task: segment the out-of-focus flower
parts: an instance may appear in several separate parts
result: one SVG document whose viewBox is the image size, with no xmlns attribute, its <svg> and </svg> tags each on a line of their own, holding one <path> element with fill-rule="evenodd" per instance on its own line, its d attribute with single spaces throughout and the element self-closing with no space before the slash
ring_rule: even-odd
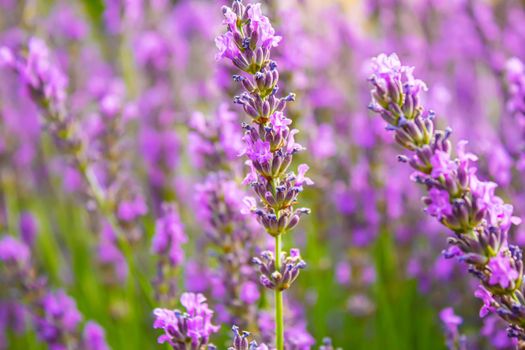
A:
<svg viewBox="0 0 525 350">
<path fill-rule="evenodd" d="M 155 233 L 152 243 L 152 249 L 156 254 L 168 256 L 170 262 L 173 266 L 177 266 L 184 260 L 184 252 L 180 246 L 188 241 L 177 211 L 173 205 L 167 204 L 163 206 L 163 213 L 161 217 L 156 220 Z"/>
<path fill-rule="evenodd" d="M 466 140 L 457 145 L 457 158 L 452 158 L 452 145 L 449 139 L 451 132 L 450 127 L 444 131 L 436 129 L 433 112 L 424 110 L 420 102 L 420 93 L 426 89 L 426 85 L 412 76 L 413 68 L 401 66 L 396 55 L 379 55 L 373 62 L 373 74 L 370 80 L 373 86 L 370 109 L 381 116 L 388 124 L 387 128 L 394 132 L 397 143 L 404 148 L 412 152 L 411 157 L 399 156 L 399 160 L 409 164 L 416 172 L 411 176 L 414 181 L 425 186 L 429 193 L 423 200 L 427 207 L 427 211 L 453 232 L 448 242 L 458 248 L 450 257 L 456 256 L 459 260 L 469 264 L 469 272 L 482 282 L 475 295 L 483 300 L 484 304 L 480 312 L 481 317 L 493 311 L 509 323 L 508 331 L 509 337 L 525 340 L 525 331 L 520 320 L 525 319 L 525 308 L 521 301 L 523 269 L 522 253 L 519 247 L 509 244 L 507 240 L 509 230 L 512 224 L 518 224 L 521 220 L 512 215 L 513 207 L 495 195 L 496 183 L 482 181 L 476 176 L 477 169 L 475 163 L 478 157 L 465 151 Z"/>
<path fill-rule="evenodd" d="M 205 303 L 206 299 L 202 294 L 183 293 L 181 297 L 181 303 L 185 308 L 185 312 L 158 308 L 154 310 L 155 319 L 153 327 L 164 331 L 163 335 L 159 336 L 158 343 L 168 343 L 176 350 L 183 350 L 190 346 L 195 349 L 199 349 L 208 345 L 210 336 L 218 331 L 219 327 L 212 324 L 211 319 L 213 315 L 213 311 L 209 309 L 207 303 Z"/>
</svg>

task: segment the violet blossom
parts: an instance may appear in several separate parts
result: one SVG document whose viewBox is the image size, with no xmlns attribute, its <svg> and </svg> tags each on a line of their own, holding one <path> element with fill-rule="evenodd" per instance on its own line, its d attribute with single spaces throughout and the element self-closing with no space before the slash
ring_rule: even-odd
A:
<svg viewBox="0 0 525 350">
<path fill-rule="evenodd" d="M 157 275 L 154 281 L 156 288 L 157 300 L 167 305 L 173 304 L 175 299 L 177 283 L 176 275 L 178 268 L 184 261 L 184 252 L 182 245 L 186 243 L 188 239 L 185 232 L 176 207 L 173 203 L 164 203 L 162 206 L 162 215 L 156 220 L 155 229 L 155 233 L 152 242 L 152 250 L 159 258 L 157 265 Z"/>
<path fill-rule="evenodd" d="M 508 231 L 511 225 L 519 223 L 519 219 L 512 216 L 512 207 L 494 194 L 496 184 L 482 181 L 477 177 L 475 164 L 476 156 L 464 151 L 464 142 L 458 146 L 456 159 L 451 156 L 452 147 L 449 137 L 451 133 L 450 128 L 443 131 L 436 129 L 434 120 L 435 116 L 434 112 L 425 110 L 421 103 L 420 93 L 427 89 L 425 83 L 415 78 L 412 67 L 402 66 L 397 56 L 381 54 L 372 60 L 372 102 L 369 107 L 374 112 L 380 115 L 387 123 L 387 128 L 393 131 L 398 144 L 414 153 L 409 157 L 400 155 L 399 160 L 410 164 L 415 170 L 412 179 L 430 191 L 448 194 L 448 201 L 436 196 L 425 197 L 423 201 L 429 208 L 437 203 L 435 198 L 440 198 L 441 207 L 450 206 L 445 212 L 441 211 L 436 215 L 441 223 L 454 233 L 447 241 L 460 249 L 459 260 L 468 264 L 468 271 L 478 279 L 481 285 L 478 291 L 485 303 L 482 316 L 488 311 L 496 313 L 509 324 L 508 331 L 509 336 L 521 340 L 525 340 L 525 332 L 521 327 L 525 306 L 522 289 L 523 263 L 521 249 L 507 242 Z M 436 172 L 435 167 L 440 164 L 440 171 Z"/>
<path fill-rule="evenodd" d="M 297 175 L 293 172 L 288 172 L 294 154 L 304 149 L 301 145 L 295 142 L 294 136 L 299 130 L 289 128 L 292 122 L 284 113 L 287 103 L 296 99 L 294 93 L 283 97 L 278 97 L 278 89 L 279 73 L 276 62 L 271 60 L 271 50 L 281 41 L 281 37 L 277 36 L 268 18 L 262 15 L 261 4 L 243 4 L 238 0 L 234 0 L 231 7 L 222 7 L 224 18 L 223 23 L 227 28 L 227 32 L 216 38 L 217 60 L 225 58 L 241 71 L 241 75 L 234 75 L 233 79 L 244 88 L 244 92 L 234 98 L 234 103 L 241 105 L 246 113 L 251 119 L 251 124 L 243 123 L 245 134 L 243 138 L 245 147 L 242 153 L 247 156 L 250 171 L 244 182 L 250 184 L 259 198 L 259 203 L 250 208 L 269 235 L 275 238 L 275 268 L 268 271 L 271 276 L 262 273 L 261 280 L 266 287 L 275 289 L 275 344 L 278 350 L 284 349 L 284 321 L 282 291 L 288 288 L 305 264 L 295 261 L 281 267 L 281 235 L 291 230 L 299 223 L 301 214 L 309 213 L 309 209 L 303 208 L 294 210 L 298 195 L 303 189 L 302 184 L 312 184 L 312 181 L 304 176 L 307 168 L 301 164 Z M 274 273 L 281 273 L 280 277 Z"/>
<path fill-rule="evenodd" d="M 164 309 L 158 308 L 154 310 L 155 319 L 153 327 L 164 331 L 163 335 L 159 336 L 158 341 L 160 344 L 167 343 L 175 350 L 186 350 L 190 345 L 192 349 L 204 349 L 210 347 L 209 341 L 210 336 L 218 331 L 219 327 L 212 324 L 211 319 L 214 312 L 208 308 L 205 297 L 201 294 L 183 293 L 181 297 L 181 303 L 184 307 L 186 311 Z"/>
<path fill-rule="evenodd" d="M 17 299 L 21 300 L 31 319 L 39 339 L 44 342 L 53 350 L 65 350 L 71 348 L 77 348 L 83 350 L 109 350 L 102 329 L 93 322 L 87 322 L 84 339 L 81 335 L 83 317 L 76 305 L 76 301 L 62 290 L 51 290 L 43 276 L 38 275 L 31 259 L 31 253 L 28 246 L 22 242 L 10 236 L 3 236 L 0 240 L 0 271 L 5 279 L 6 284 L 13 295 L 17 295 Z M 93 335 L 93 327 L 97 329 Z M 2 270 L 5 266 L 6 271 Z M 93 347 L 96 343 L 97 347 Z"/>
</svg>

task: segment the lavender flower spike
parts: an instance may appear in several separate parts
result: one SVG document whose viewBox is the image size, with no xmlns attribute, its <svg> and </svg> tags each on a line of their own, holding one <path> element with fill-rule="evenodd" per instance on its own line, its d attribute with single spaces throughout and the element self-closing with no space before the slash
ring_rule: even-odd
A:
<svg viewBox="0 0 525 350">
<path fill-rule="evenodd" d="M 211 323 L 211 319 L 213 315 L 213 311 L 209 309 L 207 303 L 205 303 L 206 299 L 202 294 L 183 293 L 181 297 L 181 302 L 187 312 L 182 312 L 178 310 L 171 310 L 158 308 L 154 310 L 155 319 L 153 327 L 164 329 L 164 334 L 157 339 L 160 344 L 168 342 L 174 350 L 181 350 L 192 349 L 204 349 L 213 347 L 209 342 L 210 335 L 217 332 L 220 328 Z"/>
<path fill-rule="evenodd" d="M 420 103 L 420 93 L 426 89 L 426 85 L 412 75 L 413 68 L 402 66 L 396 54 L 388 56 L 382 54 L 372 60 L 372 101 L 370 109 L 381 116 L 388 124 L 387 128 L 393 131 L 398 144 L 413 153 L 410 157 L 400 155 L 400 159 L 416 170 L 411 179 L 427 188 L 428 194 L 423 200 L 428 214 L 435 217 L 453 232 L 448 239 L 450 247 L 445 253 L 445 257 L 457 257 L 460 262 L 468 263 L 468 271 L 481 282 L 475 297 L 482 298 L 484 305 L 480 313 L 482 317 L 489 313 L 495 313 L 508 323 L 508 336 L 518 339 L 519 349 L 525 349 L 525 300 L 523 286 L 523 266 L 521 249 L 507 242 L 508 232 L 512 224 L 517 224 L 521 221 L 512 215 L 513 207 L 495 195 L 496 183 L 481 181 L 476 174 L 476 156 L 465 151 L 466 141 L 460 141 L 456 149 L 457 157 L 452 156 L 452 145 L 449 139 L 451 131 L 448 127 L 445 131 L 435 129 L 434 112 L 425 110 Z"/>
<path fill-rule="evenodd" d="M 256 215 L 258 220 L 264 227 L 269 235 L 275 238 L 275 256 L 281 257 L 281 236 L 292 229 L 298 224 L 301 214 L 308 213 L 308 209 L 294 210 L 293 206 L 298 202 L 298 194 L 303 190 L 303 186 L 314 184 L 305 174 L 309 166 L 300 165 L 296 174 L 288 170 L 294 154 L 304 149 L 294 141 L 294 137 L 298 130 L 290 128 L 292 121 L 284 114 L 287 102 L 295 100 L 295 94 L 290 94 L 284 97 L 278 97 L 279 72 L 276 63 L 271 60 L 271 49 L 280 43 L 281 37 L 277 36 L 268 18 L 262 15 L 261 4 L 244 4 L 239 0 L 234 0 L 231 7 L 223 6 L 224 22 L 228 31 L 216 38 L 216 44 L 219 51 L 216 59 L 228 58 L 242 73 L 237 75 L 232 78 L 243 87 L 244 92 L 234 98 L 234 103 L 241 105 L 251 119 L 251 124 L 243 124 L 245 131 L 243 139 L 246 149 L 241 153 L 247 156 L 250 170 L 244 181 L 245 184 L 250 184 L 259 198 L 259 204 L 253 199 L 249 199 L 250 211 Z M 282 294 L 283 286 L 276 280 L 275 297 L 276 349 L 284 350 L 284 327 Z M 275 259 L 275 271 L 281 271 L 281 260 Z"/>
<path fill-rule="evenodd" d="M 187 237 L 176 207 L 174 203 L 163 203 L 162 208 L 162 215 L 156 220 L 155 229 L 155 233 L 152 240 L 152 250 L 159 258 L 157 265 L 157 275 L 154 281 L 156 292 L 156 299 L 164 305 L 172 305 L 176 300 L 174 296 L 176 292 L 176 275 L 177 269 L 182 263 L 184 259 L 184 252 L 182 245 L 187 242 Z"/>
</svg>

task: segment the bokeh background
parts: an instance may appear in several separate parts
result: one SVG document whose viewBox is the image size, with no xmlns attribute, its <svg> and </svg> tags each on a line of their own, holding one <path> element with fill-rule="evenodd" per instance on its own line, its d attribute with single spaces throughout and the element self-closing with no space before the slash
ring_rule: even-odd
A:
<svg viewBox="0 0 525 350">
<path fill-rule="evenodd" d="M 52 58 L 68 78 L 66 109 L 86 146 L 95 174 L 115 202 L 117 213 L 131 239 L 127 252 L 122 251 L 83 186 L 81 177 L 55 141 L 17 77 L 6 69 L 0 72 L 0 234 L 35 237 L 31 255 L 38 271 L 48 279 L 51 288 L 61 288 L 74 298 L 85 319 L 96 320 L 104 329 L 112 349 L 160 349 L 152 325 L 153 307 L 178 307 L 177 299 L 183 291 L 203 292 L 216 312 L 214 320 L 223 326 L 213 343 L 224 349 L 230 336 L 230 319 L 220 287 L 229 276 L 223 270 L 225 247 L 213 234 L 213 216 L 206 205 L 208 186 L 215 186 L 209 173 L 222 171 L 230 181 L 221 194 L 239 206 L 247 188 L 240 183 L 246 170 L 237 154 L 240 148 L 239 125 L 246 117 L 231 101 L 237 91 L 229 65 L 216 61 L 214 38 L 222 32 L 221 1 L 170 0 L 0 0 L 0 45 L 24 53 L 32 36 L 46 41 Z M 281 72 L 280 90 L 296 92 L 298 101 L 289 106 L 295 127 L 301 130 L 296 139 L 307 148 L 296 162 L 310 164 L 309 174 L 316 184 L 302 192 L 302 204 L 313 211 L 285 241 L 285 247 L 298 246 L 308 265 L 286 297 L 297 349 L 315 348 L 326 335 L 343 349 L 446 349 L 440 311 L 449 306 L 463 319 L 460 331 L 467 337 L 470 349 L 512 349 L 497 318 L 478 318 L 481 302 L 473 297 L 474 286 L 461 265 L 440 256 L 446 244 L 444 229 L 422 212 L 421 190 L 409 180 L 410 170 L 396 161 L 397 149 L 381 121 L 369 115 L 368 59 L 382 52 L 396 52 L 403 62 L 416 67 L 416 75 L 430 86 L 424 102 L 453 130 L 453 140 L 469 139 L 469 148 L 480 154 L 480 173 L 501 185 L 497 193 L 514 205 L 517 216 L 524 215 L 523 150 L 523 121 L 511 111 L 513 88 L 509 73 L 525 55 L 525 3 L 521 1 L 446 0 L 370 0 L 366 1 L 266 0 L 262 6 L 283 39 L 274 55 Z M 6 305 L 24 301 L 19 291 L 0 286 L 0 349 L 44 349 L 26 316 L 16 327 Z M 183 259 L 169 269 L 159 268 L 165 260 L 150 247 L 166 201 L 174 204 L 183 225 Z M 267 244 L 258 226 L 247 223 L 260 246 Z M 261 292 L 256 308 L 267 310 L 270 297 Z M 512 233 L 515 241 L 525 244 L 525 231 L 519 228 Z"/>
</svg>

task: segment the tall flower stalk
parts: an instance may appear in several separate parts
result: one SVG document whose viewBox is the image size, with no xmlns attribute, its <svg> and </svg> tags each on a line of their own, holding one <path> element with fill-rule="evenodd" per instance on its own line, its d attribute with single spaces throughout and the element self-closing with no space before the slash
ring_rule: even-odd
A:
<svg viewBox="0 0 525 350">
<path fill-rule="evenodd" d="M 152 241 L 152 250 L 159 258 L 157 265 L 157 275 L 153 283 L 155 287 L 156 296 L 156 300 L 167 306 L 173 306 L 176 301 L 175 294 L 176 296 L 178 282 L 177 273 L 184 260 L 184 251 L 182 246 L 188 240 L 175 203 L 163 203 L 162 208 L 162 215 L 157 218 L 155 226 L 155 234 Z"/>
<path fill-rule="evenodd" d="M 297 249 L 292 249 L 289 255 L 282 250 L 282 236 L 293 229 L 299 222 L 301 214 L 310 213 L 307 208 L 294 209 L 298 195 L 302 190 L 304 185 L 309 185 L 313 182 L 305 176 L 308 166 L 304 164 L 299 166 L 297 175 L 288 171 L 294 154 L 304 149 L 293 140 L 298 130 L 288 128 L 292 121 L 284 115 L 287 102 L 295 100 L 294 93 L 281 98 L 277 96 L 279 75 L 276 63 L 270 59 L 271 50 L 278 45 L 281 39 L 275 32 L 268 18 L 262 15 L 261 4 L 243 4 L 238 0 L 234 0 L 231 7 L 223 6 L 224 19 L 223 24 L 227 26 L 227 32 L 217 37 L 216 44 L 219 50 L 216 59 L 228 58 L 242 73 L 233 77 L 244 89 L 241 95 L 235 97 L 234 103 L 241 105 L 251 118 L 251 123 L 243 123 L 245 134 L 243 138 L 245 146 L 243 153 L 248 158 L 247 163 L 250 170 L 243 183 L 251 185 L 259 200 L 249 197 L 245 199 L 250 211 L 256 215 L 258 221 L 275 240 L 274 254 L 268 251 L 263 252 L 261 258 L 254 258 L 254 262 L 259 266 L 261 273 L 260 280 L 265 287 L 274 290 L 275 300 L 275 345 L 278 350 L 284 349 L 284 324 L 283 291 L 289 288 L 305 264 Z"/>
<path fill-rule="evenodd" d="M 208 287 L 211 297 L 210 303 L 226 311 L 219 313 L 221 321 L 254 332 L 258 329 L 258 320 L 260 316 L 258 301 L 262 287 L 257 285 L 257 273 L 251 266 L 251 258 L 257 251 L 263 237 L 258 231 L 258 224 L 253 217 L 243 215 L 241 211 L 244 205 L 242 200 L 246 194 L 244 190 L 236 180 L 239 176 L 241 169 L 241 163 L 236 161 L 243 148 L 242 137 L 242 130 L 238 122 L 238 115 L 228 109 L 228 104 L 221 104 L 215 114 L 208 119 L 204 114 L 197 112 L 192 115 L 191 122 L 193 130 L 189 135 L 190 150 L 195 167 L 207 173 L 206 178 L 195 186 L 196 214 L 203 227 L 204 234 L 197 246 L 207 250 L 212 258 L 209 262 L 217 261 L 217 267 L 209 268 L 210 280 Z"/>
<path fill-rule="evenodd" d="M 415 169 L 411 179 L 425 187 L 428 193 L 423 199 L 428 214 L 436 218 L 453 233 L 448 239 L 449 247 L 443 254 L 448 258 L 457 258 L 468 265 L 468 271 L 481 282 L 475 293 L 476 297 L 481 298 L 484 304 L 480 312 L 481 318 L 492 312 L 508 323 L 507 334 L 516 339 L 519 349 L 525 349 L 525 300 L 523 288 L 523 271 L 522 252 L 520 248 L 508 242 L 508 233 L 512 224 L 518 224 L 520 220 L 512 215 L 513 207 L 494 194 L 497 183 L 481 181 L 476 174 L 476 156 L 465 151 L 466 141 L 460 141 L 456 149 L 457 157 L 452 156 L 453 147 L 450 141 L 451 129 L 439 130 L 435 127 L 434 112 L 427 110 L 420 104 L 421 92 L 427 90 L 425 83 L 413 77 L 413 67 L 402 66 L 398 58 L 395 54 L 389 56 L 382 54 L 372 60 L 372 101 L 369 108 L 380 116 L 388 123 L 387 129 L 394 131 L 396 143 L 412 153 L 411 157 L 399 156 L 399 160 L 408 164 Z"/>
<path fill-rule="evenodd" d="M 31 98 L 39 110 L 46 130 L 52 138 L 56 147 L 64 158 L 68 160 L 74 169 L 81 175 L 83 187 L 88 198 L 88 209 L 93 206 L 111 228 L 110 242 L 114 234 L 119 247 L 123 252 L 133 274 L 137 276 L 141 287 L 147 298 L 151 303 L 151 289 L 142 273 L 138 269 L 132 255 L 132 246 L 139 230 L 135 229 L 139 217 L 145 214 L 147 208 L 143 199 L 132 191 L 129 181 L 122 181 L 117 191 L 111 188 L 112 183 L 105 188 L 101 180 L 97 175 L 95 165 L 88 151 L 89 144 L 80 124 L 67 108 L 67 78 L 53 59 L 51 52 L 43 40 L 31 38 L 28 45 L 27 57 L 18 56 L 7 47 L 0 47 L 0 67 L 10 68 L 19 75 L 22 84 L 26 87 Z M 112 139 L 103 146 L 105 153 L 116 151 L 117 141 L 121 133 L 118 126 L 122 105 L 119 93 L 109 91 L 99 102 L 105 118 L 109 120 L 114 119 L 105 131 L 107 138 Z M 121 166 L 120 161 L 106 154 L 107 158 L 108 175 L 113 175 L 109 168 Z M 117 168 L 114 172 L 121 172 Z M 123 173 L 118 176 L 124 178 Z"/>
</svg>

